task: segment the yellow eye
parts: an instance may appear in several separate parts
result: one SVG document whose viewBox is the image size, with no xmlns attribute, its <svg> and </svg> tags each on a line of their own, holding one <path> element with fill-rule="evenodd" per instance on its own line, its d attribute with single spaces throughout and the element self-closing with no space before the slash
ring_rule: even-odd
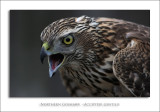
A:
<svg viewBox="0 0 160 112">
<path fill-rule="evenodd" d="M 63 42 L 67 45 L 74 43 L 73 42 L 73 37 L 70 35 L 66 36 L 63 40 Z"/>
</svg>

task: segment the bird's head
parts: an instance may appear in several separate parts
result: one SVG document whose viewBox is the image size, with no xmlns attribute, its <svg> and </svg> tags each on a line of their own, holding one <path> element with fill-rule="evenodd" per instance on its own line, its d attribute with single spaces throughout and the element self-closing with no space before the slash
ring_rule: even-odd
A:
<svg viewBox="0 0 160 112">
<path fill-rule="evenodd" d="M 85 57 L 91 57 L 88 61 L 94 60 L 95 56 L 94 55 L 94 51 L 91 50 L 92 47 L 93 49 L 93 43 L 96 42 L 96 38 L 90 33 L 88 33 L 88 29 L 90 29 L 94 30 L 98 24 L 98 23 L 95 22 L 93 18 L 90 18 L 86 16 L 82 16 L 77 18 L 76 17 L 61 19 L 52 23 L 43 30 L 41 34 L 41 39 L 43 43 L 42 46 L 40 54 L 40 58 L 43 64 L 43 61 L 46 56 L 48 57 L 49 68 L 49 72 L 50 78 L 57 70 L 66 65 L 71 64 L 74 66 L 78 66 L 77 65 L 73 65 L 74 63 L 78 64 L 78 62 L 82 61 L 86 62 Z M 90 51 L 90 55 L 86 54 Z"/>
</svg>

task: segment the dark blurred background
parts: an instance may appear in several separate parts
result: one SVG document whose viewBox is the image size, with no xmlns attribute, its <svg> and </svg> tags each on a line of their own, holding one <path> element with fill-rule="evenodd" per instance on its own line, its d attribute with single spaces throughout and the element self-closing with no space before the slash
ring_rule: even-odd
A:
<svg viewBox="0 0 160 112">
<path fill-rule="evenodd" d="M 49 79 L 47 59 L 44 63 L 45 64 L 41 64 L 40 59 L 40 52 L 41 46 L 40 35 L 42 30 L 48 25 L 54 21 L 55 21 L 62 18 L 71 17 L 77 17 L 82 15 L 86 15 L 92 17 L 105 17 L 121 19 L 130 21 L 134 22 L 148 26 L 150 26 L 150 11 L 148 10 L 11 10 L 10 13 L 10 91 L 9 96 L 12 97 L 67 97 L 70 95 L 65 91 L 67 90 L 63 87 L 62 82 L 58 73 L 53 77 Z"/>
</svg>

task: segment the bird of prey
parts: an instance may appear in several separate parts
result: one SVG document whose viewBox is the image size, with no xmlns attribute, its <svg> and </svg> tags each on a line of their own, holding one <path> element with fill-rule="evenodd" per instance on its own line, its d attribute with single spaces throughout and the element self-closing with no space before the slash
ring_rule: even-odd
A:
<svg viewBox="0 0 160 112">
<path fill-rule="evenodd" d="M 49 76 L 51 77 L 58 71 L 59 71 L 64 85 L 71 96 L 86 97 L 150 97 L 150 28 L 146 26 L 131 22 L 112 18 L 96 17 L 81 16 L 77 17 L 64 18 L 56 21 L 52 23 L 43 30 L 41 34 L 42 46 L 40 54 L 40 58 L 42 62 L 46 56 L 48 57 L 49 71 Z"/>
</svg>

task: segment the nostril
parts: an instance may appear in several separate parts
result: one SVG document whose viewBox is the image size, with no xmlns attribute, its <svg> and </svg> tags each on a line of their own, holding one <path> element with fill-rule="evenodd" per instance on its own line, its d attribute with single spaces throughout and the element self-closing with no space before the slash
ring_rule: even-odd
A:
<svg viewBox="0 0 160 112">
<path fill-rule="evenodd" d="M 46 49 L 49 50 L 50 50 L 50 46 L 49 48 Z"/>
</svg>

